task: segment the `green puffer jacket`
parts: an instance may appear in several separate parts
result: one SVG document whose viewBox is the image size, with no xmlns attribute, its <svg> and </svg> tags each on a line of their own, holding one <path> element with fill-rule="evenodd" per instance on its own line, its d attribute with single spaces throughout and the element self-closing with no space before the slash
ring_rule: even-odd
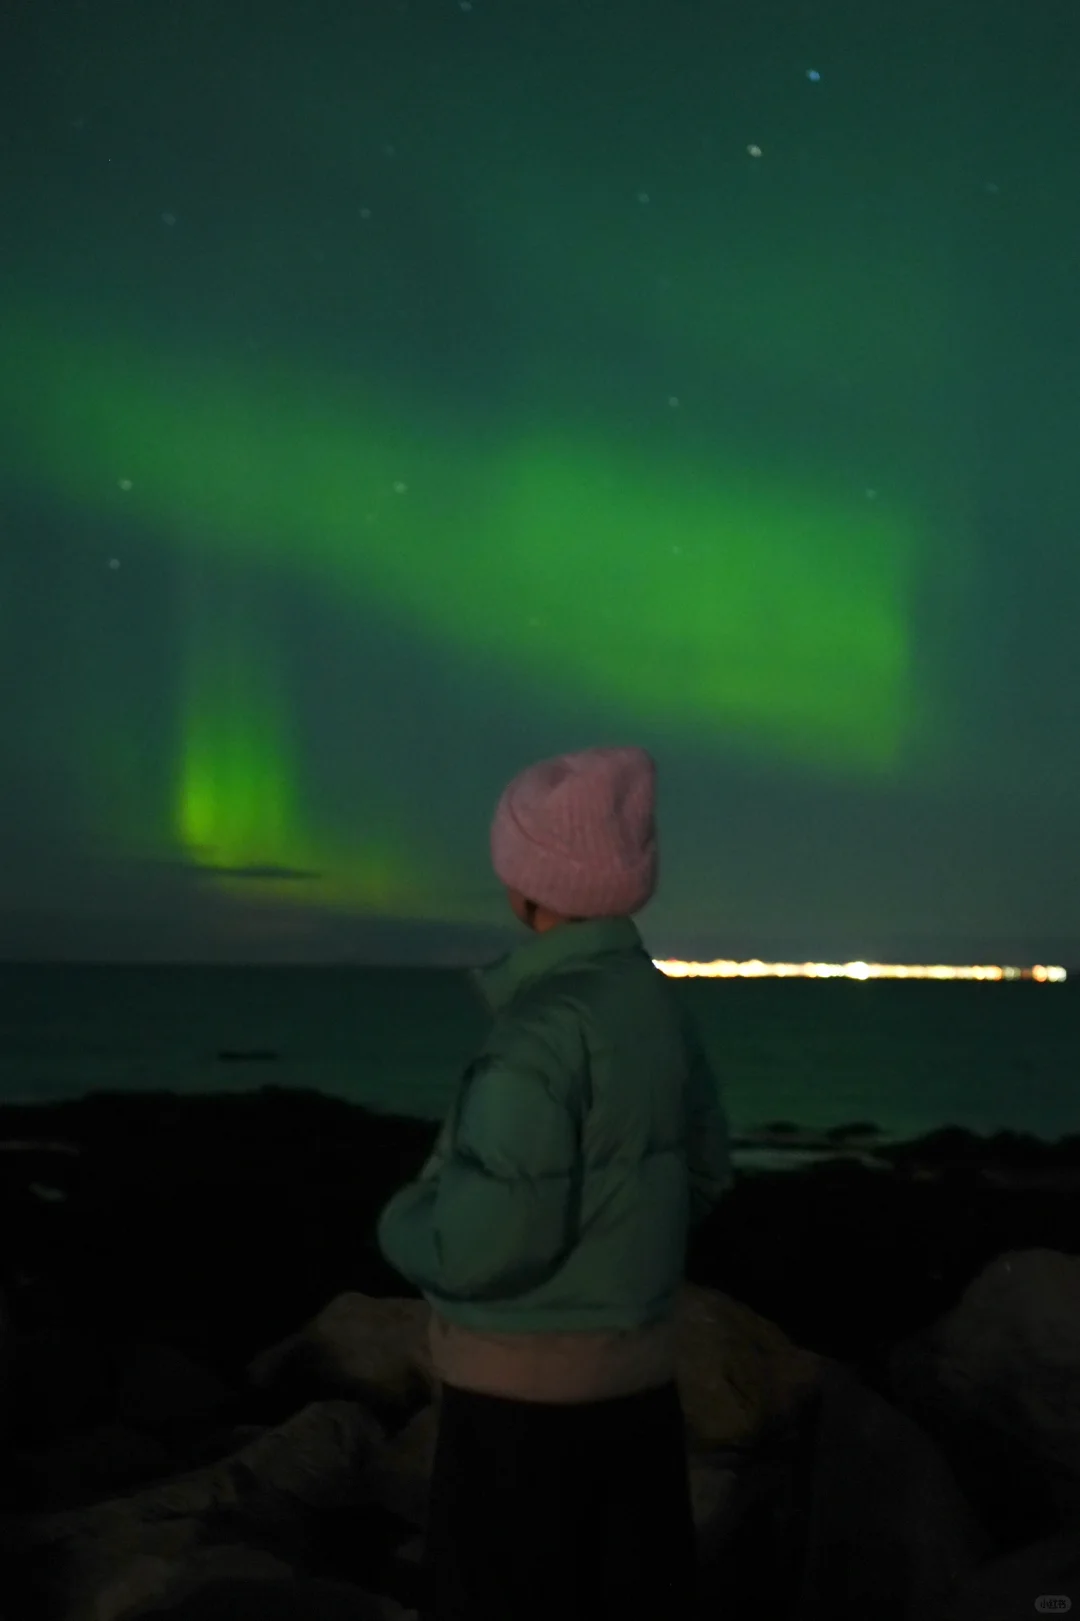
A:
<svg viewBox="0 0 1080 1621">
<path fill-rule="evenodd" d="M 671 1315 L 683 1275 L 688 1227 L 706 1214 L 732 1181 L 727 1121 L 717 1084 L 671 983 L 651 962 L 631 917 L 564 924 L 536 937 L 474 977 L 495 1016 L 484 1048 L 465 1072 L 433 1153 L 417 1179 L 397 1192 L 380 1212 L 378 1244 L 389 1264 L 416 1285 L 439 1314 L 464 1328 L 512 1334 L 635 1328 Z"/>
</svg>

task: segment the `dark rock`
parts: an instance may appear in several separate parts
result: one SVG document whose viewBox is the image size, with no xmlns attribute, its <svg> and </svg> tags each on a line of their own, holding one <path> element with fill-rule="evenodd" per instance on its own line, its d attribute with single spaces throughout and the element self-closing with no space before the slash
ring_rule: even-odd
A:
<svg viewBox="0 0 1080 1621">
<path fill-rule="evenodd" d="M 77 1330 L 55 1329 L 18 1336 L 13 1353 L 11 1431 L 14 1446 L 36 1448 L 109 1419 L 115 1366 L 115 1348 L 100 1333 L 105 1325 L 99 1322 L 92 1327 L 84 1325 L 81 1333 Z"/>
<path fill-rule="evenodd" d="M 843 1142 L 853 1139 L 875 1138 L 881 1135 L 881 1128 L 872 1122 L 856 1122 L 831 1128 L 826 1134 L 827 1138 L 836 1142 Z"/>
<path fill-rule="evenodd" d="M 169 1346 L 145 1341 L 133 1342 L 120 1370 L 114 1399 L 116 1415 L 124 1422 L 149 1427 L 172 1427 L 215 1417 L 229 1405 L 229 1390 L 214 1373 L 197 1365 L 181 1352 Z"/>
<path fill-rule="evenodd" d="M 267 1431 L 267 1425 L 239 1424 L 223 1429 L 213 1429 L 200 1433 L 184 1452 L 184 1463 L 187 1468 L 196 1468 L 217 1462 L 240 1451 Z"/>
<path fill-rule="evenodd" d="M 1031 1166 L 986 1165 L 982 1167 L 980 1173 L 984 1180 L 993 1187 L 1012 1192 L 1054 1193 L 1072 1195 L 1080 1194 L 1080 1166 Z"/>
<path fill-rule="evenodd" d="M 243 1584 L 245 1591 L 256 1586 L 262 1591 L 271 1584 L 292 1583 L 298 1574 L 290 1564 L 263 1550 L 242 1545 L 217 1545 L 202 1548 L 188 1559 L 169 1583 L 161 1603 L 140 1614 L 165 1615 L 196 1608 L 206 1594 L 213 1589 Z"/>
<path fill-rule="evenodd" d="M 972 1166 L 969 1180 L 910 1181 L 851 1165 L 833 1165 L 800 1173 L 769 1172 L 740 1180 L 712 1214 L 689 1235 L 687 1276 L 722 1289 L 774 1322 L 803 1347 L 871 1368 L 896 1342 L 927 1327 L 948 1309 L 973 1277 L 997 1255 L 1014 1247 L 1052 1247 L 1066 1252 L 1080 1250 L 1080 1199 L 1042 1192 L 1011 1194 L 985 1186 Z"/>
<path fill-rule="evenodd" d="M 430 1153 L 436 1126 L 382 1115 L 317 1094 L 265 1088 L 259 1093 L 182 1098 L 171 1095 L 96 1096 L 51 1108 L 0 1109 L 0 1131 L 17 1140 L 63 1141 L 74 1146 L 69 1198 L 63 1205 L 27 1207 L 0 1238 L 15 1270 L 35 1275 L 36 1300 L 49 1299 L 48 1320 L 83 1332 L 87 1323 L 107 1321 L 112 1334 L 166 1340 L 234 1384 L 253 1354 L 287 1335 L 344 1290 L 395 1296 L 401 1282 L 379 1255 L 372 1235 L 379 1210 L 400 1183 L 417 1173 Z M 833 1163 L 808 1171 L 741 1175 L 719 1211 L 692 1235 L 690 1276 L 744 1300 L 809 1348 L 859 1362 L 934 1320 L 983 1264 L 1006 1248 L 1045 1246 L 1080 1249 L 1080 1196 L 1041 1185 L 1012 1191 L 985 1182 L 987 1141 L 955 1128 L 912 1145 L 875 1144 L 874 1157 L 902 1168 L 899 1176 Z M 181 1325 L 214 1325 L 205 1346 L 177 1336 Z M 33 1329 L 37 1305 L 15 1299 L 16 1327 Z M 107 1409 L 81 1412 L 73 1422 L 84 1427 L 109 1416 Z M 1063 1164 L 1064 1145 L 1041 1145 L 1047 1164 Z M 284 1414 L 272 1406 L 249 1416 L 272 1422 Z"/>
<path fill-rule="evenodd" d="M 690 1475 L 697 1541 L 699 1612 L 704 1616 L 723 1616 L 725 1621 L 748 1621 L 757 1616 L 787 1617 L 794 1599 L 805 1555 L 805 1529 L 809 1500 L 817 1401 L 811 1399 L 787 1425 L 774 1430 L 751 1452 L 719 1453 L 691 1462 Z"/>
<path fill-rule="evenodd" d="M 294 1400 L 339 1396 L 356 1398 L 377 1409 L 391 1425 L 403 1422 L 419 1403 L 432 1399 L 435 1382 L 427 1344 L 427 1328 L 430 1312 L 425 1301 L 394 1298 L 377 1299 L 358 1292 L 347 1292 L 335 1298 L 299 1332 L 259 1354 L 248 1367 L 251 1384 L 262 1390 L 283 1392 Z"/>
<path fill-rule="evenodd" d="M 1080 1137 L 1064 1137 L 1055 1142 L 1048 1142 L 1031 1134 L 1002 1131 L 986 1137 L 951 1124 L 909 1141 L 881 1143 L 876 1151 L 900 1169 L 915 1165 L 945 1167 L 965 1166 L 975 1168 L 988 1164 L 1018 1168 L 1080 1166 Z"/>
<path fill-rule="evenodd" d="M 1066 1533 L 1028 1545 L 985 1563 L 964 1582 L 944 1621 L 1015 1621 L 1032 1616 L 1063 1614 L 1073 1605 L 1080 1603 L 1080 1527 L 1075 1527 Z"/>
<path fill-rule="evenodd" d="M 131 1621 L 150 1604 L 176 1599 L 183 1570 L 206 1590 L 219 1543 L 277 1559 L 277 1583 L 322 1575 L 402 1598 L 381 1553 L 422 1516 L 438 1407 L 422 1336 L 423 1302 L 400 1299 L 401 1281 L 376 1253 L 374 1222 L 386 1199 L 429 1158 L 436 1126 L 377 1114 L 332 1098 L 268 1088 L 259 1093 L 200 1097 L 99 1095 L 53 1109 L 0 1109 L 0 1137 L 65 1144 L 63 1202 L 34 1200 L 23 1186 L 34 1155 L 0 1154 L 0 1284 L 10 1295 L 14 1350 L 6 1506 L 29 1511 L 45 1489 L 31 1461 L 73 1442 L 65 1467 L 125 1412 L 106 1500 L 52 1513 L 0 1515 L 0 1565 L 33 1570 L 11 1613 L 22 1621 Z M 727 1550 L 716 1607 L 732 1595 L 731 1571 L 741 1568 L 746 1602 L 721 1614 L 779 1614 L 813 1578 L 830 1606 L 845 1602 L 829 1585 L 829 1550 L 866 1538 L 903 1592 L 934 1595 L 958 1521 L 916 1443 L 892 1431 L 866 1391 L 893 1402 L 886 1376 L 893 1347 L 928 1333 L 994 1258 L 1016 1250 L 1080 1251 L 1080 1198 L 1061 1174 L 1080 1168 L 1080 1139 L 1048 1146 L 1007 1134 L 985 1140 L 953 1128 L 912 1145 L 873 1144 L 878 1170 L 840 1161 L 855 1126 L 831 1135 L 830 1161 L 811 1171 L 740 1173 L 733 1190 L 690 1238 L 687 1294 L 709 1297 L 679 1323 L 696 1524 L 704 1547 Z M 995 1555 L 1044 1538 L 1069 1515 L 1077 1478 L 1047 1440 L 1054 1425 L 1073 1435 L 1068 1393 L 1075 1390 L 1075 1363 L 1039 1365 L 1029 1336 L 1020 1335 L 995 1376 L 1012 1387 L 1013 1425 L 987 1423 L 980 1363 L 974 1404 L 937 1380 L 938 1353 L 924 1355 L 933 1402 L 908 1416 L 933 1436 L 993 1537 Z M 124 1484 L 123 1437 L 134 1432 L 163 1443 L 176 1476 Z M 856 1396 L 832 1386 L 813 1418 L 816 1372 L 824 1357 L 859 1373 Z M 872 1519 L 870 1468 L 884 1472 L 897 1519 L 893 1539 Z M 334 1445 L 332 1409 L 356 1405 L 356 1448 Z M 942 1524 L 926 1526 L 916 1482 L 925 1464 Z M 298 1407 L 320 1397 L 323 1416 L 306 1442 Z M 904 1516 L 930 1540 L 926 1556 L 908 1556 Z M 240 1563 L 213 1578 L 265 1579 L 268 1568 Z M 842 1459 L 845 1434 L 854 1450 L 825 1492 L 829 1457 Z M 1041 1344 L 1061 1342 L 1047 1302 Z"/>
<path fill-rule="evenodd" d="M 919 1427 L 844 1370 L 832 1369 L 826 1376 L 820 1398 L 813 1440 L 809 1498 L 804 1534 L 804 1554 L 791 1621 L 866 1621 L 937 1621 L 958 1589 L 992 1552 L 992 1544 L 935 1444 Z"/>
<path fill-rule="evenodd" d="M 1007 1547 L 1033 1539 L 1049 1526 L 1063 1527 L 1080 1509 L 1080 1257 L 1043 1249 L 1002 1253 L 968 1285 L 957 1305 L 931 1327 L 895 1348 L 888 1361 L 888 1388 L 892 1399 L 936 1435 L 997 1539 Z"/>
<path fill-rule="evenodd" d="M 744 1621 L 763 1615 L 798 1621 L 864 1621 L 870 1615 L 889 1621 L 941 1621 L 943 1606 L 992 1549 L 933 1441 L 845 1369 L 833 1366 L 818 1391 L 786 1429 L 771 1433 L 763 1444 L 725 1471 L 709 1470 L 709 1485 L 722 1491 L 719 1513 L 699 1528 L 700 1614 Z"/>
<path fill-rule="evenodd" d="M 54 1441 L 48 1448 L 16 1458 L 23 1484 L 22 1508 L 39 1511 L 77 1508 L 122 1492 L 171 1473 L 176 1463 L 168 1449 L 155 1439 L 123 1424 L 104 1423 Z"/>
<path fill-rule="evenodd" d="M 317 1513 L 322 1508 L 348 1507 L 363 1503 L 362 1475 L 385 1441 L 385 1431 L 363 1408 L 349 1401 L 330 1401 L 310 1404 L 281 1426 L 263 1433 L 247 1444 L 232 1461 L 244 1477 L 243 1498 L 250 1504 L 257 1504 L 260 1519 L 286 1505 L 288 1514 L 294 1517 Z"/>
<path fill-rule="evenodd" d="M 164 1480 L 131 1495 L 59 1513 L 9 1517 L 0 1523 L 0 1564 L 25 1591 L 37 1595 L 42 1615 L 62 1621 L 120 1621 L 154 1601 L 164 1601 L 183 1573 L 207 1546 L 224 1539 L 264 1547 L 268 1541 L 286 1562 L 300 1561 L 312 1540 L 320 1514 L 327 1510 L 362 1508 L 366 1497 L 363 1477 L 386 1437 L 378 1424 L 355 1403 L 331 1402 L 306 1407 L 281 1427 L 261 1435 L 235 1455 L 209 1467 Z"/>
<path fill-rule="evenodd" d="M 268 1090 L 254 1096 L 93 1098 L 58 1107 L 59 1122 L 82 1151 L 74 1162 L 69 1197 L 63 1206 L 28 1206 L 0 1237 L 11 1269 L 47 1275 L 73 1324 L 108 1322 L 112 1335 L 146 1337 L 176 1319 L 213 1323 L 219 1374 L 237 1370 L 262 1346 L 290 1331 L 345 1286 L 396 1288 L 398 1280 L 363 1236 L 373 1234 L 377 1213 L 394 1187 L 421 1168 L 435 1132 L 418 1121 L 388 1121 L 335 1099 Z M 8 1129 L 28 1136 L 35 1121 L 17 1124 L 8 1108 Z"/>
<path fill-rule="evenodd" d="M 387 1599 L 344 1584 L 317 1580 L 287 1582 L 234 1579 L 215 1582 L 178 1603 L 143 1613 L 167 1621 L 399 1621 L 405 1621 L 409 1613 Z"/>
</svg>

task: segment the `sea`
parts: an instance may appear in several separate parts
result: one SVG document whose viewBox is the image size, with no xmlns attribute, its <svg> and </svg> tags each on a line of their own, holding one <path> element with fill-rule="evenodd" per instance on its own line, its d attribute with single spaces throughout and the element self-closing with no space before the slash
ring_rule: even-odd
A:
<svg viewBox="0 0 1080 1621">
<path fill-rule="evenodd" d="M 384 1112 L 440 1122 L 449 1107 L 459 1076 L 483 1038 L 491 1017 L 464 970 L 342 966 L 5 965 L 0 965 L 0 1102 L 40 1104 L 102 1091 L 204 1094 L 277 1087 L 315 1090 Z M 987 1135 L 1007 1129 L 1051 1140 L 1080 1131 L 1080 998 L 1076 984 L 760 980 L 673 980 L 695 1021 L 717 1076 L 734 1136 L 752 1139 L 733 1156 L 746 1165 L 790 1164 L 792 1151 L 753 1145 L 753 1135 L 774 1122 L 790 1122 L 809 1137 L 837 1127 L 872 1122 L 884 1141 L 910 1140 L 949 1124 Z"/>
</svg>

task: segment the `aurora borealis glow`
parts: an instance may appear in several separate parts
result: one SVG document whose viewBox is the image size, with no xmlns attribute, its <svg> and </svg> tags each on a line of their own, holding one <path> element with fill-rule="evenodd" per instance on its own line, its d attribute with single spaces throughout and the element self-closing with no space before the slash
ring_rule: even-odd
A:
<svg viewBox="0 0 1080 1621">
<path fill-rule="evenodd" d="M 700 6 L 477 5 L 273 5 L 256 18 L 202 1 L 168 9 L 47 3 L 18 7 L 3 65 L 7 247 L 0 286 L 1 617 L 7 691 L 0 950 L 9 955 L 331 958 L 352 953 L 451 956 L 507 920 L 487 863 L 486 822 L 502 781 L 532 758 L 595 741 L 641 740 L 661 763 L 663 888 L 642 922 L 656 951 L 884 957 L 915 942 L 929 960 L 1074 960 L 1080 887 L 1076 850 L 1080 572 L 1073 506 L 1079 344 L 1069 270 L 1080 250 L 1066 75 L 1052 0 L 1026 8 L 1021 41 L 1006 18 L 964 1 L 874 9 L 789 0 L 730 17 Z"/>
</svg>

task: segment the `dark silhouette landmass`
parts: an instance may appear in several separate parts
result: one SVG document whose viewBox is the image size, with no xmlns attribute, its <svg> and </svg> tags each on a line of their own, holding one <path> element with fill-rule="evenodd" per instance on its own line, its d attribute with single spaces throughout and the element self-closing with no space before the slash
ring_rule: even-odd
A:
<svg viewBox="0 0 1080 1621">
<path fill-rule="evenodd" d="M 420 1172 L 438 1127 L 407 1117 L 384 1115 L 321 1094 L 268 1087 L 256 1092 L 202 1096 L 93 1094 L 72 1103 L 0 1107 L 0 1285 L 22 1330 L 105 1319 L 119 1329 L 164 1335 L 236 1370 L 263 1345 L 290 1331 L 343 1289 L 387 1296 L 408 1289 L 378 1253 L 374 1233 L 379 1210 L 397 1187 Z M 735 1186 L 690 1237 L 687 1267 L 691 1280 L 719 1288 L 752 1306 L 803 1346 L 862 1365 L 889 1343 L 935 1319 L 988 1260 L 1008 1248 L 1038 1246 L 1080 1251 L 1080 1135 L 1051 1144 L 1011 1131 L 984 1138 L 950 1125 L 912 1142 L 866 1144 L 874 1123 L 860 1122 L 820 1136 L 783 1121 L 734 1142 L 734 1146 L 783 1141 L 820 1147 L 817 1162 L 790 1170 L 736 1171 Z"/>
</svg>

